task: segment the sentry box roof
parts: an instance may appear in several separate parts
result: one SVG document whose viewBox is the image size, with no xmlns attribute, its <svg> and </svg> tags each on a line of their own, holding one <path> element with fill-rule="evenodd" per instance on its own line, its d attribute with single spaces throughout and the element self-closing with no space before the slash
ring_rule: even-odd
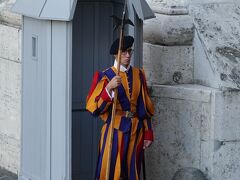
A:
<svg viewBox="0 0 240 180">
<path fill-rule="evenodd" d="M 16 0 L 16 2 L 12 9 L 15 12 L 21 14 L 25 16 L 32 17 L 38 19 L 54 20 L 71 21 L 73 18 L 74 13 L 77 2 L 77 0 L 60 0 L 62 1 L 56 0 Z M 135 11 L 138 16 L 139 19 L 143 20 L 155 17 L 154 14 L 149 6 L 145 0 L 127 0 L 128 8 L 131 11 Z"/>
</svg>

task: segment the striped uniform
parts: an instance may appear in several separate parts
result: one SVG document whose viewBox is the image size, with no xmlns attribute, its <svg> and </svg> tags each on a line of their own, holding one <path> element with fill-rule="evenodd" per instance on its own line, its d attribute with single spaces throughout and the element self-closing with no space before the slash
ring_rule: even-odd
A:
<svg viewBox="0 0 240 180">
<path fill-rule="evenodd" d="M 128 179 L 133 180 L 138 180 L 140 175 L 141 163 L 143 152 L 143 144 L 144 140 L 149 140 L 153 141 L 153 133 L 151 125 L 151 118 L 154 113 L 154 108 L 147 91 L 146 81 L 144 71 L 137 68 L 132 67 L 126 72 L 119 72 L 122 79 L 122 84 L 118 88 L 118 94 L 115 119 L 114 124 L 113 142 L 112 147 L 110 167 L 110 180 Z M 87 97 L 87 102 L 86 109 L 95 116 L 98 116 L 105 122 L 102 128 L 99 146 L 99 153 L 96 171 L 95 179 L 103 180 L 106 176 L 106 166 L 107 156 L 109 149 L 107 145 L 110 134 L 108 130 L 111 119 L 112 100 L 105 88 L 107 84 L 116 74 L 116 69 L 114 66 L 102 72 L 96 72 L 94 76 L 90 91 Z M 127 111 L 136 112 L 137 115 L 132 118 L 128 118 L 122 113 Z"/>
</svg>

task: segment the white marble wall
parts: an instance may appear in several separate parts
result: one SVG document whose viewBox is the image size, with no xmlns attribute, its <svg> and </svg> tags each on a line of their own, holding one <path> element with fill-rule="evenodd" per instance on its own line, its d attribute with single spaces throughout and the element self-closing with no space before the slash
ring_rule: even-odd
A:
<svg viewBox="0 0 240 180">
<path fill-rule="evenodd" d="M 187 84 L 193 82 L 193 50 L 192 46 L 166 46 L 154 45 L 150 43 L 144 43 L 143 62 L 145 71 L 148 78 L 149 84 Z"/>
<path fill-rule="evenodd" d="M 15 173 L 18 173 L 20 164 L 20 141 L 21 125 L 20 121 L 21 113 L 21 29 L 20 25 L 21 21 L 21 17 L 17 15 L 10 13 L 9 9 L 14 2 L 13 0 L 4 0 L 0 2 L 0 166 L 6 169 Z"/>
<path fill-rule="evenodd" d="M 195 81 L 200 84 L 223 89 L 233 88 L 240 89 L 240 50 L 239 52 L 240 32 L 239 24 L 240 18 L 240 1 L 236 0 L 184 0 L 180 1 L 170 0 L 149 0 L 149 2 L 156 15 L 156 19 L 149 20 L 144 23 L 144 41 L 154 44 L 171 46 L 176 45 L 191 45 L 193 42 L 193 46 L 196 47 L 194 52 L 195 56 L 195 66 L 198 67 L 198 65 L 202 66 L 202 61 L 209 66 L 205 73 L 202 73 L 201 68 L 197 68 L 194 74 Z M 206 77 L 207 73 L 211 78 Z"/>
<path fill-rule="evenodd" d="M 147 152 L 147 167 L 148 177 L 153 180 L 158 179 L 171 180 L 174 176 L 176 172 L 183 168 L 187 170 L 191 168 L 196 168 L 205 174 L 207 178 L 214 180 L 237 180 L 240 175 L 240 147 L 239 134 L 240 124 L 239 120 L 240 114 L 239 106 L 240 98 L 240 92 L 235 91 L 231 92 L 228 91 L 224 92 L 216 89 L 198 85 L 192 85 L 152 85 L 152 96 L 155 104 L 156 112 L 153 122 L 153 127 L 155 135 L 155 140 L 153 145 Z"/>
<path fill-rule="evenodd" d="M 144 22 L 144 65 L 149 83 L 152 88 L 152 95 L 154 100 L 156 111 L 154 122 L 155 141 L 153 145 L 147 152 L 147 171 L 149 179 L 172 180 L 174 176 L 178 172 L 185 172 L 184 176 L 178 176 L 179 180 L 200 180 L 200 177 L 193 170 L 197 170 L 205 175 L 205 179 L 218 180 L 238 180 L 240 176 L 240 120 L 240 111 L 239 107 L 240 101 L 240 65 L 240 53 L 239 49 L 240 35 L 239 21 L 240 7 L 240 2 L 236 0 L 186 0 L 182 1 L 168 0 L 148 0 L 156 14 L 156 19 Z M 173 79 L 173 75 L 177 70 L 182 76 L 181 80 L 176 83 Z"/>
<path fill-rule="evenodd" d="M 1 0 L 0 3 L 0 20 L 1 24 L 7 24 L 9 26 L 13 26 L 18 28 L 21 24 L 22 23 L 21 19 L 22 19 L 20 15 L 11 12 L 10 10 L 13 5 L 14 4 L 16 0 Z"/>
<path fill-rule="evenodd" d="M 236 3 L 226 3 L 201 4 L 197 4 L 190 6 L 190 14 L 193 19 L 196 30 L 196 34 L 197 38 L 195 38 L 194 44 L 199 47 L 199 43 L 203 50 L 204 51 L 199 53 L 199 49 L 196 47 L 196 57 L 195 59 L 196 63 L 200 64 L 203 58 L 200 56 L 203 54 L 205 55 L 212 73 L 212 77 L 216 81 L 209 81 L 209 79 L 205 77 L 203 73 L 199 72 L 199 71 L 195 73 L 195 79 L 203 82 L 207 82 L 208 85 L 212 87 L 225 89 L 228 88 L 233 88 L 240 89 L 240 51 L 238 47 L 240 46 L 240 30 L 239 26 L 240 16 L 240 4 L 239 7 Z"/>
<path fill-rule="evenodd" d="M 180 168 L 187 167 L 193 167 L 198 169 L 202 169 L 201 165 L 202 157 L 202 136 L 204 136 L 203 131 L 209 134 L 212 128 L 209 124 L 211 121 L 212 110 L 211 109 L 211 97 L 214 89 L 209 88 L 197 85 L 176 85 L 172 86 L 166 85 L 154 85 L 152 93 L 155 102 L 156 114 L 153 121 L 153 127 L 155 135 L 155 140 L 153 145 L 147 152 L 147 172 L 152 180 L 160 179 L 167 180 L 171 180 L 175 174 Z"/>
</svg>

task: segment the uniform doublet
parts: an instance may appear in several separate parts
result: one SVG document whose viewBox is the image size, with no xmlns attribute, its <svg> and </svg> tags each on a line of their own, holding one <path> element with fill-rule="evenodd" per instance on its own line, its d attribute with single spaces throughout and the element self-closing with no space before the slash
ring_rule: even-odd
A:
<svg viewBox="0 0 240 180">
<path fill-rule="evenodd" d="M 143 153 L 143 140 L 149 140 L 153 141 L 153 134 L 151 124 L 151 118 L 154 113 L 154 108 L 148 93 L 144 71 L 138 68 L 130 67 L 128 71 L 119 73 L 122 79 L 122 84 L 118 88 L 118 93 L 115 119 L 114 126 L 113 143 L 112 148 L 110 170 L 110 179 L 119 180 L 120 178 L 125 179 L 135 180 L 139 179 L 141 165 L 141 161 Z M 102 129 L 99 147 L 99 153 L 96 174 L 96 179 L 104 179 L 106 170 L 107 152 L 109 151 L 108 146 L 106 146 L 109 136 L 108 128 L 111 121 L 112 103 L 112 99 L 105 88 L 109 81 L 115 76 L 117 71 L 114 66 L 102 72 L 96 72 L 88 95 L 86 109 L 95 116 L 99 116 L 105 123 Z M 126 112 L 132 112 L 133 116 L 127 117 Z"/>
</svg>

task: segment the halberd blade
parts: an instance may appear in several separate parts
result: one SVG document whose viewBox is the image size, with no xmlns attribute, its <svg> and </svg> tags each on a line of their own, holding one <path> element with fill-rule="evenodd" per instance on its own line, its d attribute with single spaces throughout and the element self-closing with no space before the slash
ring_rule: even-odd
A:
<svg viewBox="0 0 240 180">
<path fill-rule="evenodd" d="M 114 30 L 116 30 L 120 25 L 121 27 L 121 19 L 114 15 L 113 15 L 109 17 L 112 17 L 115 22 Z M 123 24 L 124 25 L 128 24 L 134 26 L 133 22 L 129 19 L 124 19 Z"/>
</svg>

